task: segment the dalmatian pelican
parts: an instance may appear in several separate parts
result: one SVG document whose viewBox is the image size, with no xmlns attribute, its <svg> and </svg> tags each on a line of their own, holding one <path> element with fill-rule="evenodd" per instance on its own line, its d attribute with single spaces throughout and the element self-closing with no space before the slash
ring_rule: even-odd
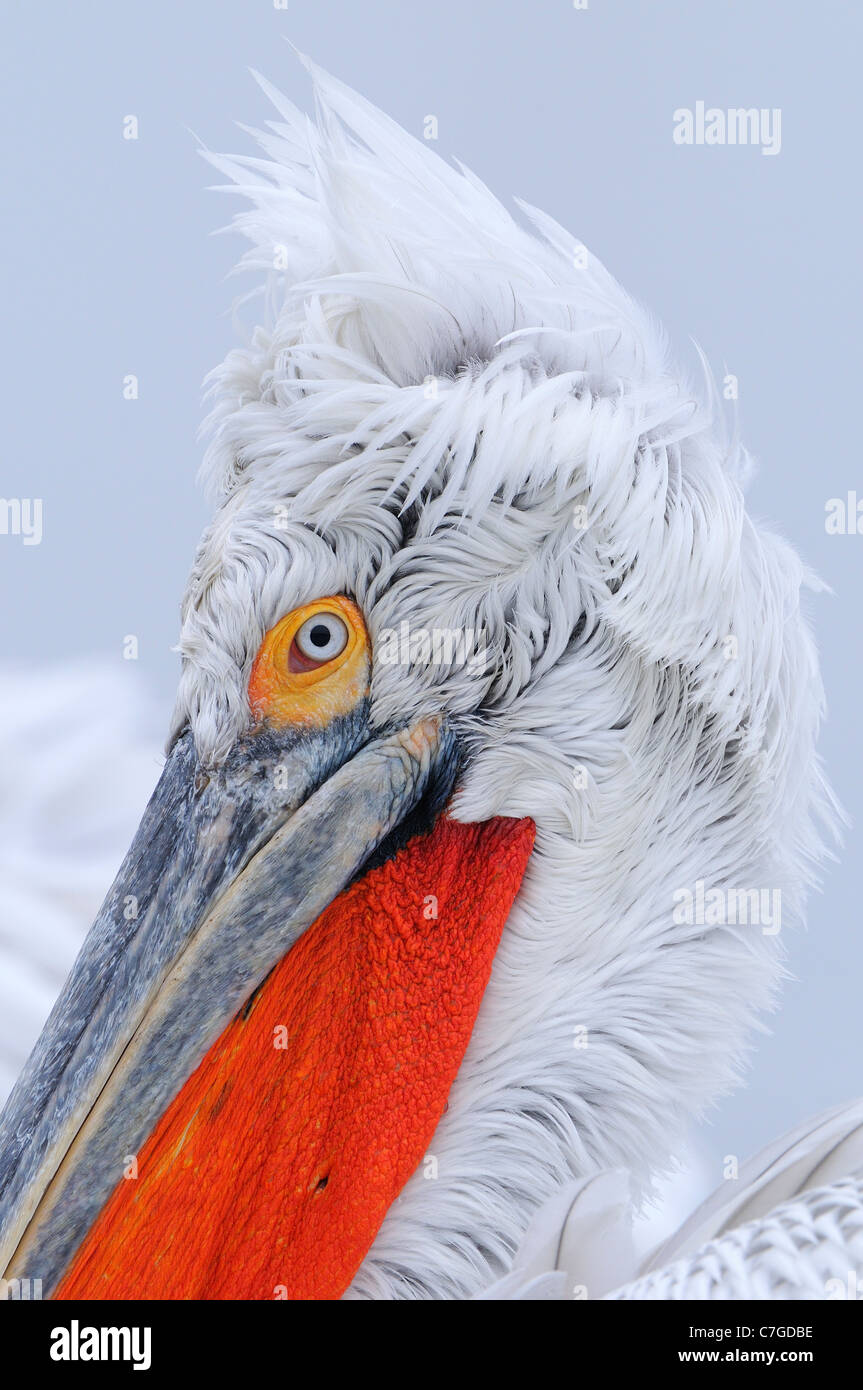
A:
<svg viewBox="0 0 863 1390">
<path fill-rule="evenodd" d="M 241 263 L 264 280 L 258 328 L 215 370 L 203 477 L 216 510 L 197 552 L 182 608 L 180 683 L 164 769 L 131 847 L 5 1110 L 0 1135 L 0 1267 L 8 1277 L 38 1277 L 53 1298 L 442 1299 L 524 1295 L 517 1252 L 544 1211 L 567 1227 L 595 1174 L 623 1168 L 642 1187 L 669 1162 L 686 1122 L 739 1076 L 755 1018 L 775 999 L 785 934 L 799 918 L 835 813 L 814 752 L 822 700 L 815 650 L 799 607 L 807 573 L 790 547 L 746 514 L 747 454 L 725 431 L 714 390 L 695 391 L 670 364 L 662 333 L 579 242 L 531 206 L 514 218 L 470 171 L 447 163 L 333 78 L 313 69 L 318 114 L 311 122 L 262 79 L 276 110 L 252 156 L 209 159 L 249 201 L 236 223 L 251 244 Z M 755 894 L 781 895 L 781 917 L 739 914 Z M 702 891 L 714 909 L 680 911 Z"/>
</svg>

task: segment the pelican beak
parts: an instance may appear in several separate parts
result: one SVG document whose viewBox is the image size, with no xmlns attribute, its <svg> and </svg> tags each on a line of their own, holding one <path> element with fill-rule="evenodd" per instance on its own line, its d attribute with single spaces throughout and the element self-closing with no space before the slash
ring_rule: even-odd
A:
<svg viewBox="0 0 863 1390">
<path fill-rule="evenodd" d="M 318 916 L 424 805 L 438 811 L 451 790 L 456 768 L 455 740 L 435 718 L 370 742 L 363 707 L 321 729 L 278 733 L 264 727 L 243 736 L 219 771 L 207 773 L 199 766 L 190 732 L 174 745 L 134 841 L 0 1121 L 0 1272 L 42 1279 L 45 1294 L 53 1292 L 121 1176 L 122 1156 L 137 1154 L 156 1123 L 227 1025 Z"/>
</svg>

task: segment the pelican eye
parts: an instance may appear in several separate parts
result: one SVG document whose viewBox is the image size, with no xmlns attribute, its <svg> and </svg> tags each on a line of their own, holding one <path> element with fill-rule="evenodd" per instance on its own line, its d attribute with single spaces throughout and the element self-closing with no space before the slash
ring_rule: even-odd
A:
<svg viewBox="0 0 863 1390">
<path fill-rule="evenodd" d="M 300 656 L 310 661 L 329 662 L 342 653 L 347 645 L 349 636 L 346 624 L 334 614 L 325 612 L 309 617 L 298 630 L 294 638 L 294 645 Z"/>
<path fill-rule="evenodd" d="M 370 671 L 370 645 L 363 616 L 358 606 L 344 595 L 335 595 L 312 602 L 288 613 L 266 633 L 254 661 L 248 685 L 249 706 L 254 719 L 279 727 L 299 724 L 323 727 L 335 717 L 349 712 L 368 692 Z"/>
</svg>

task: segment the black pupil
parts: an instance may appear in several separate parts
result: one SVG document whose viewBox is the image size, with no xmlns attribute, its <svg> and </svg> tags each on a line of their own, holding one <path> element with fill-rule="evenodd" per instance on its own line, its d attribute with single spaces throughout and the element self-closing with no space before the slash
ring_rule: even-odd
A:
<svg viewBox="0 0 863 1390">
<path fill-rule="evenodd" d="M 319 648 L 323 648 L 330 644 L 331 634 L 329 628 L 323 624 L 317 624 L 310 630 L 309 639 L 312 645 Z"/>
</svg>

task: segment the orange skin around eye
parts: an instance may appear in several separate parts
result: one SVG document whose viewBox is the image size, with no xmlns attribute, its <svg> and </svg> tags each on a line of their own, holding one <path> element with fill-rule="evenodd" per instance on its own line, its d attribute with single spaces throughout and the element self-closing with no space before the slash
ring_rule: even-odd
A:
<svg viewBox="0 0 863 1390">
<path fill-rule="evenodd" d="M 291 612 L 266 633 L 253 665 L 248 686 L 249 704 L 254 716 L 279 728 L 297 724 L 322 728 L 328 726 L 335 717 L 349 712 L 368 693 L 370 673 L 369 641 L 361 613 L 352 601 L 340 594 L 314 601 Z M 332 614 L 342 619 L 349 631 L 345 650 L 328 662 L 315 663 L 304 657 L 294 645 L 297 632 L 308 619 L 321 614 Z"/>
</svg>

